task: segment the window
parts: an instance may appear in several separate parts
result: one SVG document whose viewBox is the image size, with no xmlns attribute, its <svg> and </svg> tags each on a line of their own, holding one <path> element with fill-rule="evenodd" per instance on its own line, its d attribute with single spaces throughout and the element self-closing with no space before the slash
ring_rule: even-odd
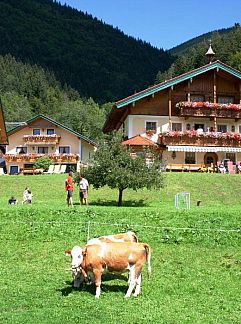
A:
<svg viewBox="0 0 241 324">
<path fill-rule="evenodd" d="M 11 165 L 10 168 L 10 172 L 8 172 L 12 175 L 20 173 L 19 172 L 18 166 L 15 166 Z"/>
<path fill-rule="evenodd" d="M 235 153 L 226 153 L 226 159 L 228 159 L 234 162 L 232 163 L 235 163 Z"/>
<path fill-rule="evenodd" d="M 204 102 L 205 100 L 204 101 L 204 96 L 202 95 L 191 95 L 191 101 L 194 102 Z"/>
<path fill-rule="evenodd" d="M 191 126 L 188 122 L 188 124 L 186 124 L 186 129 L 188 132 L 191 128 Z"/>
<path fill-rule="evenodd" d="M 38 154 L 48 154 L 48 147 L 38 147 Z"/>
<path fill-rule="evenodd" d="M 55 134 L 55 133 L 54 129 L 47 129 L 47 135 L 51 135 Z"/>
<path fill-rule="evenodd" d="M 227 104 L 234 103 L 234 97 L 232 96 L 219 96 L 217 102 L 223 104 Z"/>
<path fill-rule="evenodd" d="M 40 129 L 33 129 L 33 135 L 40 135 Z"/>
<path fill-rule="evenodd" d="M 180 123 L 172 123 L 172 131 L 182 131 L 182 124 Z"/>
<path fill-rule="evenodd" d="M 227 125 L 217 125 L 217 131 L 219 132 L 226 133 L 227 131 Z"/>
<path fill-rule="evenodd" d="M 235 126 L 233 124 L 231 127 L 231 132 L 235 132 Z"/>
<path fill-rule="evenodd" d="M 25 165 L 24 163 L 24 168 L 33 169 L 34 165 L 30 163 L 26 163 Z"/>
<path fill-rule="evenodd" d="M 59 149 L 59 153 L 62 154 L 70 154 L 70 147 L 68 146 L 60 146 Z"/>
<path fill-rule="evenodd" d="M 241 125 L 239 125 L 239 133 L 241 133 Z"/>
<path fill-rule="evenodd" d="M 194 164 L 196 163 L 195 156 L 195 152 L 185 152 L 185 163 L 188 164 Z"/>
<path fill-rule="evenodd" d="M 19 154 L 27 154 L 27 147 L 16 147 L 16 153 Z"/>
<path fill-rule="evenodd" d="M 155 131 L 156 133 L 157 127 L 157 122 L 150 121 L 146 121 L 146 131 Z"/>
<path fill-rule="evenodd" d="M 194 129 L 197 130 L 204 130 L 204 124 L 194 124 Z"/>
</svg>

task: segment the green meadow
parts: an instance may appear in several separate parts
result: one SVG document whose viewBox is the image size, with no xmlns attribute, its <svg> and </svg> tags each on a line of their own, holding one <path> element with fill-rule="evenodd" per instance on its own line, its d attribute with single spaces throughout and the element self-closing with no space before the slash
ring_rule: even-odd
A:
<svg viewBox="0 0 241 324">
<path fill-rule="evenodd" d="M 77 187 L 74 191 L 74 208 L 67 208 L 64 186 L 65 175 L 13 176 L 1 176 L 0 184 L 0 323 L 67 323 L 76 321 L 83 323 L 241 323 L 241 175 L 216 174 L 166 173 L 165 178 L 165 188 L 158 190 L 124 191 L 123 207 L 116 207 L 118 192 L 107 188 L 96 190 L 89 188 L 89 207 L 79 207 Z M 146 265 L 143 269 L 142 291 L 140 296 L 123 299 L 127 288 L 127 274 L 117 275 L 111 274 L 103 276 L 102 293 L 99 300 L 94 299 L 95 287 L 87 285 L 79 289 L 73 289 L 71 274 L 68 270 L 71 260 L 64 255 L 65 250 L 77 244 L 82 245 L 89 238 L 119 232 L 134 229 L 140 241 L 149 243 L 152 250 L 152 277 L 148 281 Z M 191 209 L 174 209 L 174 197 L 177 192 L 189 192 L 191 199 Z M 33 205 L 21 205 L 23 189 L 28 185 L 33 193 Z M 7 202 L 12 195 L 16 196 L 19 202 L 18 206 L 8 206 Z M 201 200 L 200 207 L 196 202 Z"/>
</svg>

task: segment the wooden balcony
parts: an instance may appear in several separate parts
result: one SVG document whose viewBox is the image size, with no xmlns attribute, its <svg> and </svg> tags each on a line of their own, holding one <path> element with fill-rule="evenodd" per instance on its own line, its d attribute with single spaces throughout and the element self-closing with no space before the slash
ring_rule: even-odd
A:
<svg viewBox="0 0 241 324">
<path fill-rule="evenodd" d="M 5 154 L 4 157 L 5 161 L 9 163 L 13 162 L 24 163 L 33 163 L 39 158 L 44 156 L 49 157 L 52 161 L 52 163 L 66 163 L 66 164 L 70 163 L 74 164 L 75 162 L 76 164 L 79 159 L 79 155 L 75 154 L 14 154 L 16 155 L 9 154 Z"/>
<path fill-rule="evenodd" d="M 199 134 L 195 131 L 191 131 L 181 132 L 174 131 L 165 133 L 159 135 L 159 144 L 166 146 L 172 146 L 176 145 L 185 146 L 207 146 L 228 147 L 241 147 L 241 134 L 237 133 L 230 133 L 204 132 L 203 134 Z"/>
<path fill-rule="evenodd" d="M 44 144 L 49 145 L 47 144 L 53 145 L 54 143 L 54 145 L 58 144 L 61 138 L 62 137 L 55 134 L 53 135 L 25 135 L 24 134 L 23 139 L 26 144 L 33 145 L 40 144 Z"/>
<path fill-rule="evenodd" d="M 181 117 L 186 117 L 184 118 L 193 117 L 201 117 L 214 118 L 212 117 L 223 118 L 233 119 L 237 120 L 241 118 L 241 105 L 235 104 L 217 104 L 206 102 L 181 102 L 177 104 L 178 110 L 178 115 Z"/>
</svg>

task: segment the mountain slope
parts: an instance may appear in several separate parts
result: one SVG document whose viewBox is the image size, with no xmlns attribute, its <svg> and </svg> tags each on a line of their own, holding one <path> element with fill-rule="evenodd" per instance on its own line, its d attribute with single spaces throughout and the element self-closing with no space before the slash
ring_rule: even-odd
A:
<svg viewBox="0 0 241 324">
<path fill-rule="evenodd" d="M 228 28 L 226 28 L 208 32 L 208 33 L 203 34 L 189 40 L 185 42 L 170 49 L 169 52 L 173 55 L 179 56 L 185 54 L 186 51 L 192 47 L 196 46 L 197 45 L 202 42 L 207 41 L 207 42 L 211 40 L 214 33 L 217 33 L 221 35 L 224 34 L 228 33 L 234 28 L 232 27 Z"/>
<path fill-rule="evenodd" d="M 147 87 L 154 79 L 157 71 L 164 71 L 169 67 L 173 60 L 170 54 L 160 49 L 155 48 L 146 43 L 124 35 L 121 31 L 101 22 L 89 15 L 66 6 L 62 6 L 56 2 L 49 0 L 0 0 L 0 54 L 4 55 L 9 53 L 15 57 L 25 62 L 36 63 L 54 72 L 55 76 L 64 84 L 67 84 L 78 91 L 82 97 L 92 97 L 99 102 L 112 101 L 128 95 L 134 91 Z"/>
<path fill-rule="evenodd" d="M 156 77 L 156 83 L 166 80 L 199 67 L 208 63 L 207 58 L 205 54 L 209 47 L 211 41 L 213 49 L 215 53 L 214 60 L 219 60 L 231 66 L 236 69 L 241 70 L 241 27 L 237 22 L 234 27 L 226 29 L 222 29 L 218 31 L 211 32 L 200 36 L 180 45 L 180 46 L 172 49 L 172 53 L 177 55 L 176 59 L 173 63 L 169 69 L 164 72 L 159 72 Z"/>
</svg>

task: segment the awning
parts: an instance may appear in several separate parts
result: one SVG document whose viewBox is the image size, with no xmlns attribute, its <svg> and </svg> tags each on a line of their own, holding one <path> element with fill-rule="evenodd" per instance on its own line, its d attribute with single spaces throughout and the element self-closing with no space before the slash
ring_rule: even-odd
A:
<svg viewBox="0 0 241 324">
<path fill-rule="evenodd" d="M 177 151 L 186 152 L 225 152 L 241 152 L 241 148 L 233 147 L 218 147 L 212 146 L 214 147 L 202 146 L 184 146 L 178 145 L 180 146 L 167 146 L 169 152 L 170 151 L 174 151 L 179 152 Z"/>
</svg>

